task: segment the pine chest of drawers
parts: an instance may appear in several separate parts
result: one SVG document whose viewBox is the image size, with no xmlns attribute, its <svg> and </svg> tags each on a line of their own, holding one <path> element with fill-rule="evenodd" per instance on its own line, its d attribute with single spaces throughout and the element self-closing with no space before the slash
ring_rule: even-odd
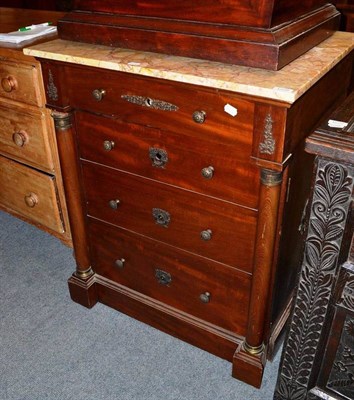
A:
<svg viewBox="0 0 354 400">
<path fill-rule="evenodd" d="M 256 386 L 260 385 L 266 358 L 271 358 L 275 340 L 287 317 L 297 263 L 301 254 L 301 221 L 309 184 L 312 158 L 303 153 L 301 143 L 323 114 L 332 109 L 347 94 L 351 72 L 353 43 L 348 33 L 338 33 L 321 49 L 315 49 L 307 64 L 322 63 L 322 75 L 312 71 L 315 76 L 300 95 L 298 90 L 278 88 L 278 96 L 295 96 L 293 100 L 270 97 L 266 89 L 257 96 L 249 92 L 253 85 L 245 85 L 247 73 L 251 81 L 266 79 L 263 72 L 237 67 L 82 44 L 60 40 L 25 50 L 41 60 L 48 105 L 53 111 L 74 241 L 77 270 L 68 281 L 72 299 L 90 308 L 98 301 L 104 303 L 232 362 L 234 376 Z M 299 61 L 287 72 L 268 72 L 268 78 L 279 84 L 281 73 L 285 80 L 295 79 L 294 71 L 306 66 Z M 215 76 L 232 77 L 215 88 Z M 195 84 L 188 82 L 187 68 L 194 73 Z M 232 88 L 233 82 L 244 83 L 243 90 Z M 198 72 L 207 74 L 205 80 L 198 78 Z"/>
<path fill-rule="evenodd" d="M 0 48 L 0 196 L 0 208 L 35 225 L 59 238 L 66 244 L 71 244 L 71 237 L 55 135 L 53 122 L 49 111 L 45 106 L 45 97 L 40 64 L 34 57 L 24 55 L 21 47 L 12 49 L 11 44 L 2 44 Z M 1 10 L 0 22 L 1 32 L 8 32 L 36 22 L 51 21 L 55 22 L 63 14 L 55 12 L 39 12 L 5 8 Z"/>
</svg>

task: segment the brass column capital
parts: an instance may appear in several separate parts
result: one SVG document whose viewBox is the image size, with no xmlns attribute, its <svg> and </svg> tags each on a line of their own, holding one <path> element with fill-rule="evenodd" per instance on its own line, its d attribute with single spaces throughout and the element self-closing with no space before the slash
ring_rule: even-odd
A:
<svg viewBox="0 0 354 400">
<path fill-rule="evenodd" d="M 64 131 L 72 127 L 71 114 L 72 113 L 65 113 L 56 111 L 52 111 L 51 115 L 54 120 L 55 129 L 58 131 Z"/>
<path fill-rule="evenodd" d="M 272 170 L 263 168 L 261 170 L 261 183 L 266 186 L 270 187 L 280 185 L 282 181 L 282 172 Z"/>
</svg>

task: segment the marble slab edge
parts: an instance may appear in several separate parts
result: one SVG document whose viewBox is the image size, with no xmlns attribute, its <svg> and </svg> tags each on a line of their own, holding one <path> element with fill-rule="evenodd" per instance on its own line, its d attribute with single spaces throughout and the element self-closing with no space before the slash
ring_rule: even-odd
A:
<svg viewBox="0 0 354 400">
<path fill-rule="evenodd" d="M 346 32 L 336 32 L 335 34 L 289 64 L 278 71 L 271 71 L 261 69 L 188 58 L 111 47 L 63 40 L 59 39 L 30 47 L 24 49 L 24 53 L 35 57 L 130 73 L 231 91 L 232 92 L 265 98 L 292 104 L 322 77 L 354 49 L 354 34 Z"/>
</svg>

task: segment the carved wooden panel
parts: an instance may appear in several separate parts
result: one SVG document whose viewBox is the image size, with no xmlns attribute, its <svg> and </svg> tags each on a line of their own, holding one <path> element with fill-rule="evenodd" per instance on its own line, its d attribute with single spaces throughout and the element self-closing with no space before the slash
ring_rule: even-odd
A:
<svg viewBox="0 0 354 400">
<path fill-rule="evenodd" d="M 351 315 L 347 315 L 345 321 L 335 359 L 331 371 L 327 385 L 328 388 L 333 391 L 338 393 L 346 398 L 350 399 L 354 399 L 354 319 Z"/>
<path fill-rule="evenodd" d="M 326 316 L 331 295 L 334 288 L 338 256 L 340 249 L 353 188 L 354 167 L 337 164 L 321 158 L 318 162 L 309 219 L 309 224 L 304 255 L 290 327 L 284 348 L 274 400 L 306 400 L 313 365 L 319 348 L 321 334 Z"/>
</svg>

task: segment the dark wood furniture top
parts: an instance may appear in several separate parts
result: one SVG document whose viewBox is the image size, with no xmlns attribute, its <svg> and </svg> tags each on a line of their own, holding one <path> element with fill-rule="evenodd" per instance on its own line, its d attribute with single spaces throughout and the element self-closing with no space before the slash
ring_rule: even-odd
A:
<svg viewBox="0 0 354 400">
<path fill-rule="evenodd" d="M 182 0 L 175 2 L 152 0 L 141 2 L 121 0 L 90 0 L 84 1 L 76 0 L 72 12 L 59 22 L 59 37 L 63 39 L 184 56 L 276 70 L 281 68 L 332 34 L 339 26 L 339 13 L 333 5 L 323 0 L 306 0 L 302 1 L 282 0 L 256 0 L 251 2 L 243 0 L 219 0 L 197 1 Z"/>
<path fill-rule="evenodd" d="M 307 140 L 305 149 L 310 153 L 316 155 L 312 198 L 309 204 L 307 236 L 304 254 L 295 301 L 286 341 L 284 346 L 274 400 L 337 399 L 354 399 L 354 222 L 353 215 L 354 185 L 354 91 L 341 106 L 323 122 Z"/>
</svg>

